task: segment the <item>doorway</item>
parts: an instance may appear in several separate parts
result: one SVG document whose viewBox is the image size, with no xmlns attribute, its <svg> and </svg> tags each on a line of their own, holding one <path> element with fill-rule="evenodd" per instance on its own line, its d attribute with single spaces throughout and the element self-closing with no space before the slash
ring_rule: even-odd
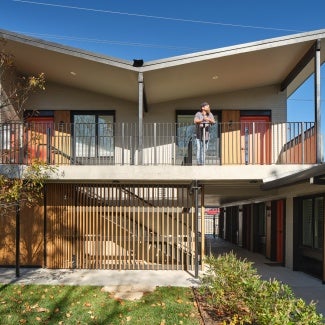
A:
<svg viewBox="0 0 325 325">
<path fill-rule="evenodd" d="M 270 116 L 240 116 L 241 134 L 241 149 L 242 161 L 246 164 L 271 164 L 271 135 Z"/>
<path fill-rule="evenodd" d="M 28 164 L 32 163 L 35 159 L 43 162 L 52 163 L 51 142 L 51 137 L 54 126 L 54 117 L 31 117 L 27 119 L 28 126 L 25 135 L 25 143 L 27 147 L 25 158 L 25 163 Z"/>
</svg>

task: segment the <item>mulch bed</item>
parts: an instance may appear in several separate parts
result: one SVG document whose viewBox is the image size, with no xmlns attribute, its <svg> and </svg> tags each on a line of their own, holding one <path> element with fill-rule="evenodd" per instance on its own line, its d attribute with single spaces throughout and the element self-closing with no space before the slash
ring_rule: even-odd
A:
<svg viewBox="0 0 325 325">
<path fill-rule="evenodd" d="M 217 308 L 210 305 L 206 302 L 206 298 L 200 294 L 199 290 L 197 288 L 193 288 L 193 291 L 194 295 L 198 308 L 200 314 L 202 319 L 202 324 L 207 325 L 220 325 L 229 323 L 231 319 L 231 315 L 227 315 L 222 311 Z"/>
</svg>

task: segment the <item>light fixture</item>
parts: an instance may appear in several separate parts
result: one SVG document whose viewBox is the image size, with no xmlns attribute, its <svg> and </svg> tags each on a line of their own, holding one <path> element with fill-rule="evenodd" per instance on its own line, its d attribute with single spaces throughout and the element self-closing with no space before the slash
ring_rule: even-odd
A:
<svg viewBox="0 0 325 325">
<path fill-rule="evenodd" d="M 72 71 L 69 73 L 73 76 L 76 76 L 78 74 L 76 72 Z"/>
<path fill-rule="evenodd" d="M 216 80 L 220 77 L 217 75 L 216 75 L 212 76 L 213 81 L 214 80 Z"/>
</svg>

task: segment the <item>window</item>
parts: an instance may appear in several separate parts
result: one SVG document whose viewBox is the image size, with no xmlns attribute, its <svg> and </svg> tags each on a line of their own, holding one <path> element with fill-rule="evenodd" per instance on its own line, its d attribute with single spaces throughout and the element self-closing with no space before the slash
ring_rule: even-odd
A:
<svg viewBox="0 0 325 325">
<path fill-rule="evenodd" d="M 324 199 L 322 195 L 318 197 L 306 198 L 302 200 L 302 246 L 318 249 L 322 249 L 323 243 L 323 224 L 324 216 L 323 218 L 324 210 Z"/>
<path fill-rule="evenodd" d="M 313 200 L 311 199 L 304 199 L 302 205 L 303 205 L 302 209 L 303 213 L 303 223 L 302 242 L 303 246 L 312 247 L 313 245 L 313 229 L 312 225 L 313 213 L 312 209 L 313 205 Z"/>
<path fill-rule="evenodd" d="M 176 113 L 177 135 L 176 133 L 177 138 L 176 142 L 178 146 L 179 154 L 181 156 L 190 156 L 190 162 L 191 160 L 191 156 L 195 157 L 196 147 L 196 129 L 194 123 L 194 116 L 198 110 L 177 110 Z M 220 159 L 219 146 L 219 124 L 221 112 L 219 111 L 212 111 L 216 123 L 210 126 L 209 133 L 210 134 L 208 148 L 206 154 L 206 163 L 209 164 L 219 163 Z"/>
<path fill-rule="evenodd" d="M 75 151 L 75 156 L 85 158 L 108 157 L 114 156 L 114 112 L 104 112 L 92 113 L 86 112 L 88 113 L 74 113 L 72 118 L 73 120 Z"/>
<path fill-rule="evenodd" d="M 176 110 L 177 136 L 177 142 L 180 147 L 186 147 L 190 141 L 195 137 L 195 133 L 194 116 L 198 110 Z M 216 112 L 212 111 L 216 122 L 212 127 L 211 125 L 210 134 L 210 142 L 209 146 L 214 147 L 215 142 L 218 137 L 218 124 L 220 112 Z"/>
<path fill-rule="evenodd" d="M 323 245 L 323 227 L 324 217 L 323 219 L 324 211 L 324 206 L 323 197 L 318 197 L 314 199 L 314 247 L 320 249 L 322 249 Z"/>
<path fill-rule="evenodd" d="M 180 148 L 184 148 L 188 146 L 189 142 L 191 142 L 195 134 L 194 116 L 196 112 L 197 111 L 177 111 L 176 115 L 177 133 L 177 143 Z"/>
</svg>

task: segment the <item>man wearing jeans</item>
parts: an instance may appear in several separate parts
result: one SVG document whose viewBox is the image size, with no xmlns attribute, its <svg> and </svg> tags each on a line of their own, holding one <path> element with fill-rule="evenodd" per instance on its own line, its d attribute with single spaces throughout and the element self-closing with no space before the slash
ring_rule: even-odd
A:
<svg viewBox="0 0 325 325">
<path fill-rule="evenodd" d="M 194 122 L 196 125 L 196 133 L 197 155 L 197 165 L 205 165 L 205 156 L 208 145 L 209 139 L 209 132 L 210 124 L 214 124 L 215 120 L 213 114 L 211 113 L 209 104 L 206 102 L 201 103 L 201 110 L 196 113 L 194 118 Z"/>
</svg>

